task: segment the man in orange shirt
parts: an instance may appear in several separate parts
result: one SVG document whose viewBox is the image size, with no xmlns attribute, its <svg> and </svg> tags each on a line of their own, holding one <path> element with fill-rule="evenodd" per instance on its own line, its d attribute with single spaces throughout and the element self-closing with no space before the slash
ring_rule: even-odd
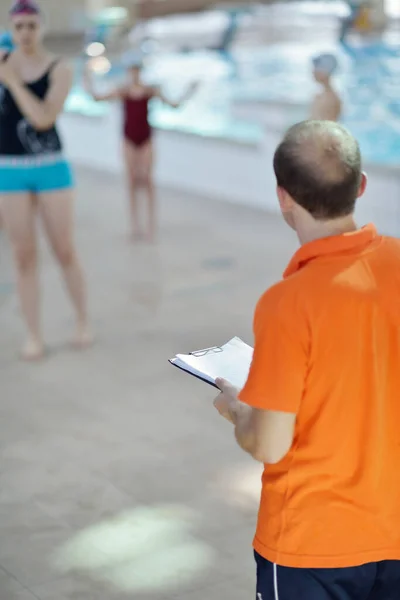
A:
<svg viewBox="0 0 400 600">
<path fill-rule="evenodd" d="M 283 280 L 268 290 L 259 301 L 254 317 L 254 355 L 247 383 L 240 393 L 222 379 L 217 382 L 221 392 L 214 404 L 221 414 L 234 424 L 237 443 L 265 466 L 260 509 L 254 545 L 257 567 L 257 600 L 398 600 L 400 596 L 400 241 L 380 236 L 372 225 L 358 229 L 353 216 L 356 200 L 366 188 L 358 143 L 341 125 L 328 121 L 306 121 L 291 128 L 275 153 L 274 164 L 279 202 L 284 218 L 297 233 L 301 246 L 285 271 Z"/>
</svg>

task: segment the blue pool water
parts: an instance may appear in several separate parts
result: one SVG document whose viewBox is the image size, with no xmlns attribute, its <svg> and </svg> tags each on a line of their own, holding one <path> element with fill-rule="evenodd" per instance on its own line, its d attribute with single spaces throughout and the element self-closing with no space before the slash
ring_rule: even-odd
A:
<svg viewBox="0 0 400 600">
<path fill-rule="evenodd" d="M 157 103 L 153 106 L 151 118 L 154 127 L 190 132 L 197 135 L 220 137 L 248 143 L 260 142 L 263 134 L 261 123 L 256 119 L 240 121 L 232 116 L 232 107 L 235 102 L 276 102 L 287 103 L 287 125 L 306 117 L 310 100 L 316 89 L 310 73 L 310 59 L 316 52 L 331 51 L 337 55 L 340 65 L 337 77 L 337 85 L 343 97 L 345 109 L 343 121 L 359 140 L 366 161 L 391 166 L 400 166 L 400 40 L 387 40 L 357 47 L 298 45 L 294 44 L 274 45 L 257 49 L 244 49 L 235 53 L 232 64 L 213 52 L 198 52 L 187 54 L 170 54 L 154 57 L 146 70 L 145 76 L 151 81 L 163 85 L 164 91 L 172 97 L 179 97 L 189 82 L 199 80 L 202 84 L 195 98 L 182 109 L 173 111 Z M 108 106 L 92 102 L 85 94 L 78 81 L 68 101 L 67 110 L 82 112 L 91 116 L 102 115 Z M 114 65 L 106 79 L 110 81 L 120 78 L 123 72 L 121 65 Z M 293 105 L 297 106 L 297 112 L 290 109 Z"/>
</svg>

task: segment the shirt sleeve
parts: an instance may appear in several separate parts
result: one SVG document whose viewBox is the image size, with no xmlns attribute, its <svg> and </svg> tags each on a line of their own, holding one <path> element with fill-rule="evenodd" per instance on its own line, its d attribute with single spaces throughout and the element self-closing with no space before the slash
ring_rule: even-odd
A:
<svg viewBox="0 0 400 600">
<path fill-rule="evenodd" d="M 247 382 L 239 397 L 241 401 L 255 408 L 259 409 L 286 412 L 297 414 L 299 409 L 304 390 L 308 364 L 309 342 L 309 329 L 305 314 L 300 310 L 296 301 L 289 296 L 285 297 L 279 289 L 275 288 L 267 292 L 261 299 L 256 310 L 254 320 L 254 354 Z"/>
</svg>

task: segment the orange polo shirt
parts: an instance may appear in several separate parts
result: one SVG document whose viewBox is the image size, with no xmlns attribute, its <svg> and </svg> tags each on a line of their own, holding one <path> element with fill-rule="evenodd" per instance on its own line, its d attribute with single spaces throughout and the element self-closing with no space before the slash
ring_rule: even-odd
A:
<svg viewBox="0 0 400 600">
<path fill-rule="evenodd" d="M 255 408 L 297 414 L 294 442 L 287 456 L 277 465 L 266 465 L 263 477 L 262 495 L 254 547 L 265 559 L 283 566 L 311 568 L 340 568 L 389 559 L 400 560 L 400 241 L 379 236 L 372 225 L 355 232 L 318 240 L 305 245 L 295 254 L 284 275 L 284 280 L 267 291 L 259 302 L 254 320 L 255 350 L 249 377 L 239 399 Z"/>
</svg>

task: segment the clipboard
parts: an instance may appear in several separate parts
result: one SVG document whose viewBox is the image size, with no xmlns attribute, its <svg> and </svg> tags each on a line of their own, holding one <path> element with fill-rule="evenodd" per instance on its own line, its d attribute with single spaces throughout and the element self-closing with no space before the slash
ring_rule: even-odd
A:
<svg viewBox="0 0 400 600">
<path fill-rule="evenodd" d="M 215 382 L 216 378 L 222 378 L 227 380 L 235 386 L 241 389 L 245 384 L 252 360 L 253 349 L 239 338 L 235 337 L 225 344 L 221 346 L 214 346 L 207 348 L 190 352 L 189 354 L 178 354 L 174 358 L 169 360 L 170 364 L 217 389 Z"/>
<path fill-rule="evenodd" d="M 206 383 L 216 389 L 219 389 L 216 384 L 211 381 L 209 381 L 206 377 L 196 373 L 194 373 L 186 369 L 182 366 L 181 365 L 176 363 L 176 359 L 169 359 L 169 363 L 180 370 L 192 376 L 205 383 Z"/>
</svg>

